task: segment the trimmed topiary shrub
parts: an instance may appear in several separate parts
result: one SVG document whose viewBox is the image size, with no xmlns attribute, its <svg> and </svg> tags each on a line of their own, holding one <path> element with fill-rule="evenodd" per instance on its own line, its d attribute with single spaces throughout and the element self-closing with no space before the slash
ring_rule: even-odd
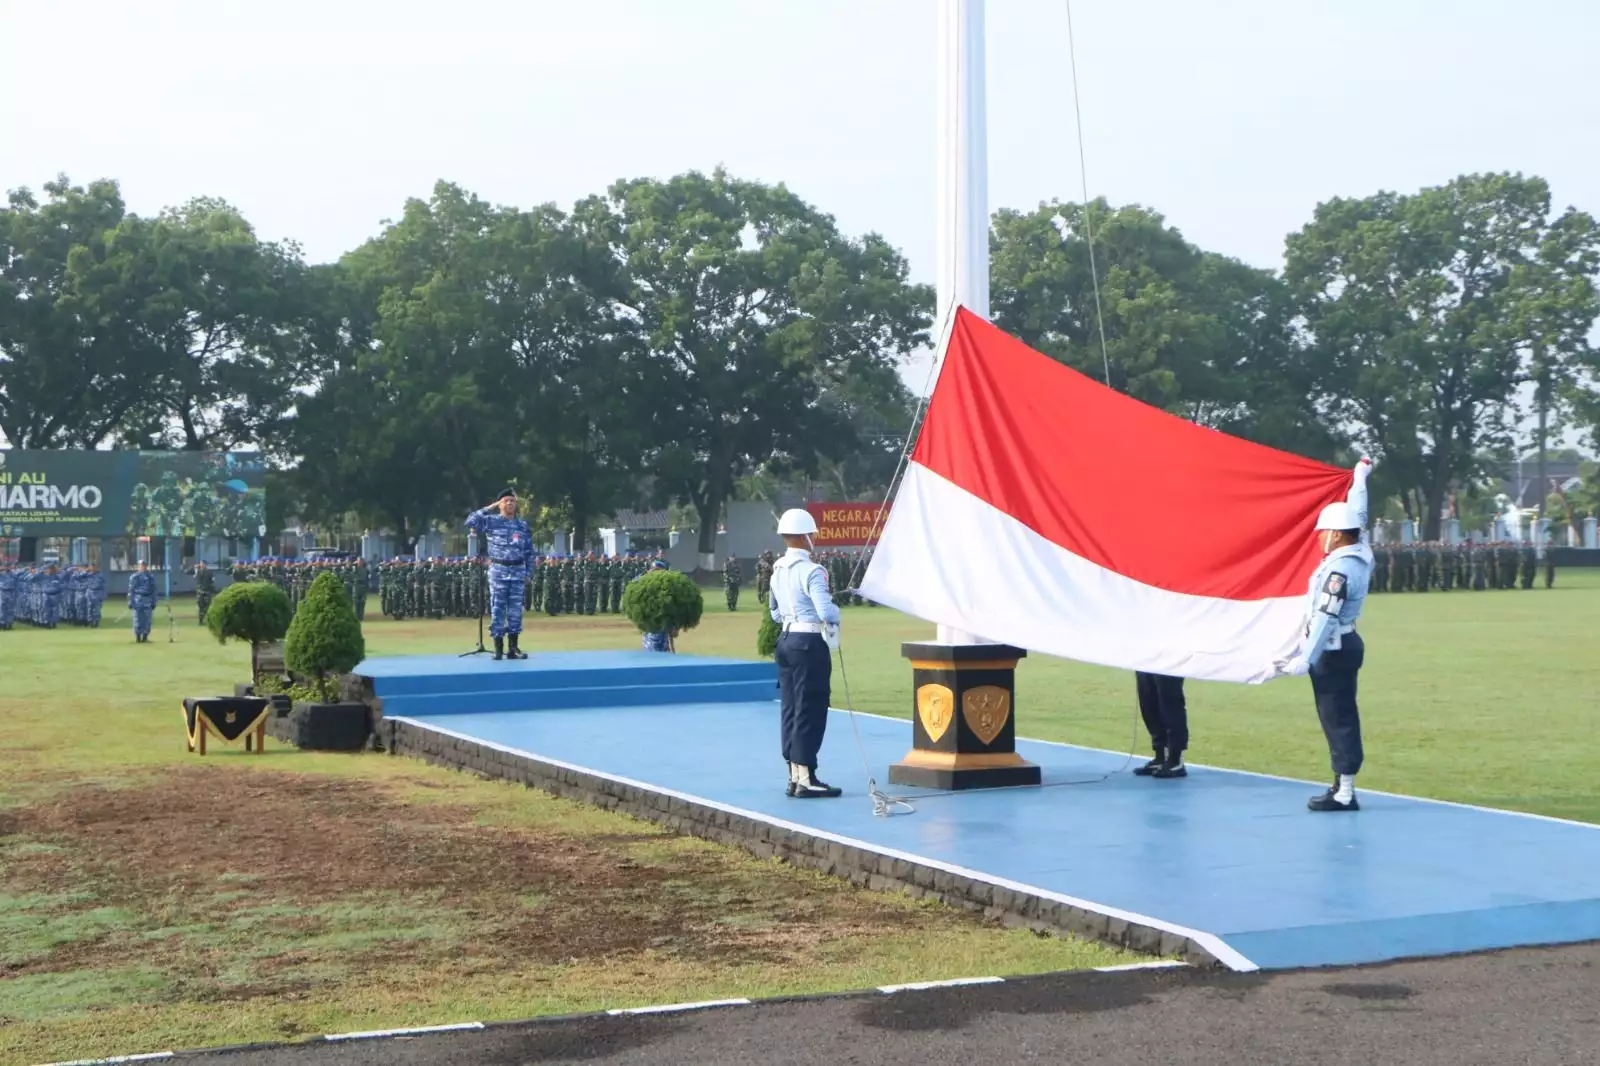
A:
<svg viewBox="0 0 1600 1066">
<path fill-rule="evenodd" d="M 365 649 L 362 631 L 342 582 L 333 572 L 325 572 L 314 580 L 287 630 L 284 646 L 286 667 L 300 679 L 315 678 L 315 686 L 323 703 L 332 702 L 334 687 L 330 674 L 348 673 L 365 657 Z"/>
<path fill-rule="evenodd" d="M 770 611 L 762 609 L 762 618 L 757 637 L 757 650 L 759 657 L 770 658 L 775 656 L 776 646 L 781 633 L 781 627 L 778 622 L 771 617 Z"/>
<path fill-rule="evenodd" d="M 251 647 L 252 684 L 260 684 L 259 654 L 261 645 L 282 640 L 291 624 L 292 610 L 288 596 L 275 585 L 265 582 L 243 582 L 230 585 L 215 597 L 208 608 L 205 625 L 220 644 L 232 639 L 249 642 Z"/>
<path fill-rule="evenodd" d="M 697 626 L 703 614 L 704 599 L 700 588 L 685 574 L 670 570 L 653 570 L 629 582 L 625 588 L 622 600 L 622 611 L 642 633 L 676 633 Z"/>
</svg>

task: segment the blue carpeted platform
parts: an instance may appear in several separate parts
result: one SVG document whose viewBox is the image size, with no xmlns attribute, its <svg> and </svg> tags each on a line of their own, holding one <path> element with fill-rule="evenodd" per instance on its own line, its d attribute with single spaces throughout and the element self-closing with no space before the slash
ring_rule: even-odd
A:
<svg viewBox="0 0 1600 1066">
<path fill-rule="evenodd" d="M 465 710 L 480 712 L 696 702 L 712 703 L 775 699 L 777 674 L 773 663 L 633 651 L 541 653 L 524 660 L 495 661 L 488 656 L 424 656 L 377 658 L 363 661 L 353 672 L 370 679 L 387 715 L 447 714 Z"/>
<path fill-rule="evenodd" d="M 1019 752 L 1043 768 L 1045 787 L 951 794 L 889 789 L 914 800 L 915 814 L 875 818 L 864 787 L 866 777 L 846 713 L 834 711 L 822 757 L 823 776 L 847 790 L 839 801 L 791 800 L 784 795 L 772 664 L 619 653 L 540 656 L 518 664 L 431 659 L 375 660 L 369 674 L 385 697 L 385 709 L 421 725 L 873 849 L 1160 926 L 1221 947 L 1212 952 L 1240 969 L 1352 964 L 1518 946 L 1600 939 L 1600 827 L 1364 791 L 1358 815 L 1313 815 L 1303 805 L 1322 785 L 1191 765 L 1190 778 L 1172 783 L 1132 777 L 1125 756 L 1046 742 L 1019 741 Z M 880 784 L 911 743 L 909 722 L 857 715 L 868 766 Z M 679 698 L 706 684 L 765 686 L 760 699 L 716 702 Z M 655 685 L 654 702 L 601 706 L 577 694 L 632 691 L 636 697 Z M 414 701 L 418 692 L 432 692 L 433 706 Z M 531 703 L 518 710 L 508 691 Z"/>
</svg>

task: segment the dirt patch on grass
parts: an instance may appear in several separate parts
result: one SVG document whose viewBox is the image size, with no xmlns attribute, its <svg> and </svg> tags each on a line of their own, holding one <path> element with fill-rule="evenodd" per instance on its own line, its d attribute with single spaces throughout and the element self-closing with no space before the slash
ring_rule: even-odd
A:
<svg viewBox="0 0 1600 1066">
<path fill-rule="evenodd" d="M 37 805 L 0 812 L 0 831 L 30 846 L 9 848 L 0 887 L 61 898 L 93 888 L 82 908 L 114 906 L 136 916 L 135 928 L 93 933 L 12 967 L 12 973 L 143 963 L 182 975 L 190 999 L 239 998 L 306 987 L 308 971 L 334 959 L 345 972 L 428 962 L 477 973 L 643 952 L 727 962 L 788 962 L 845 937 L 887 932 L 936 920 L 924 911 L 720 849 L 676 845 L 672 837 L 632 831 L 621 821 L 616 832 L 580 836 L 476 824 L 478 810 L 465 803 L 404 803 L 377 784 L 358 780 L 217 766 L 174 767 L 162 777 L 115 790 L 87 786 Z"/>
</svg>

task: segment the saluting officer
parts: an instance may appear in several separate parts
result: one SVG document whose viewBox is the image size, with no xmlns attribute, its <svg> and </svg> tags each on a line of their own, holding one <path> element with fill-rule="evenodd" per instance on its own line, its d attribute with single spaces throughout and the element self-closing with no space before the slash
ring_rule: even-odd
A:
<svg viewBox="0 0 1600 1066">
<path fill-rule="evenodd" d="M 1330 751 L 1334 782 L 1327 792 L 1311 799 L 1307 807 L 1315 812 L 1359 811 L 1353 785 L 1364 760 L 1357 697 L 1357 678 L 1364 659 L 1364 643 L 1355 628 L 1368 591 L 1374 560 L 1371 550 L 1362 540 L 1368 509 L 1366 482 L 1372 464 L 1365 458 L 1357 465 L 1347 502 L 1327 505 L 1318 517 L 1316 534 L 1326 557 L 1308 584 L 1308 604 L 1299 646 L 1291 657 L 1273 664 L 1275 676 L 1310 674 L 1317 711 Z"/>
<path fill-rule="evenodd" d="M 826 570 L 811 558 L 817 525 L 805 509 L 790 509 L 781 516 L 777 529 L 788 551 L 774 564 L 770 592 L 770 615 L 782 628 L 776 649 L 779 677 L 783 755 L 789 766 L 788 796 L 799 798 L 829 798 L 841 795 L 841 790 L 817 779 L 817 758 L 825 732 L 831 694 L 831 670 L 830 637 L 837 633 L 841 613 L 831 597 Z"/>
<path fill-rule="evenodd" d="M 493 658 L 527 659 L 527 655 L 519 647 L 523 608 L 523 589 L 532 555 L 532 536 L 529 524 L 517 516 L 518 503 L 514 489 L 506 488 L 495 503 L 472 513 L 467 520 L 467 526 L 485 536 L 489 560 L 490 628 L 495 650 Z"/>
</svg>

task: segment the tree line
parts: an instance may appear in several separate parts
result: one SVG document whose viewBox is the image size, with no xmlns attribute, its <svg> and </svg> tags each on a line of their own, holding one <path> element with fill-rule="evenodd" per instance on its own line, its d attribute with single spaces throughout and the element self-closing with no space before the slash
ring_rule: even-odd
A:
<svg viewBox="0 0 1600 1066">
<path fill-rule="evenodd" d="M 202 198 L 149 218 L 129 212 L 114 181 L 13 191 L 0 214 L 0 433 L 12 448 L 262 448 L 280 468 L 269 489 L 274 513 L 414 534 L 484 503 L 509 481 L 538 502 L 541 527 L 587 530 L 620 505 L 681 503 L 697 513 L 701 553 L 712 552 L 717 519 L 728 499 L 820 477 L 855 499 L 884 492 L 917 406 L 897 371 L 934 330 L 932 291 L 910 282 L 906 259 L 878 234 L 853 235 L 786 187 L 740 180 L 720 171 L 622 181 L 567 208 L 497 206 L 444 181 L 338 263 L 310 265 L 295 243 L 262 240 L 236 208 Z M 1522 445 L 1521 417 L 1533 414 L 1542 433 L 1600 425 L 1594 329 L 1600 238 L 1588 213 L 1554 210 L 1543 180 L 1487 173 L 1416 192 L 1327 201 L 1287 240 L 1284 269 L 1270 272 L 1195 246 L 1156 212 L 1138 205 L 1052 203 L 996 213 L 991 230 L 992 317 L 1003 330 L 1121 391 L 1211 427 L 1315 458 L 1347 463 L 1360 451 L 1380 460 L 1374 488 L 1435 536 L 1449 500 L 1481 482 L 1487 462 Z"/>
</svg>

